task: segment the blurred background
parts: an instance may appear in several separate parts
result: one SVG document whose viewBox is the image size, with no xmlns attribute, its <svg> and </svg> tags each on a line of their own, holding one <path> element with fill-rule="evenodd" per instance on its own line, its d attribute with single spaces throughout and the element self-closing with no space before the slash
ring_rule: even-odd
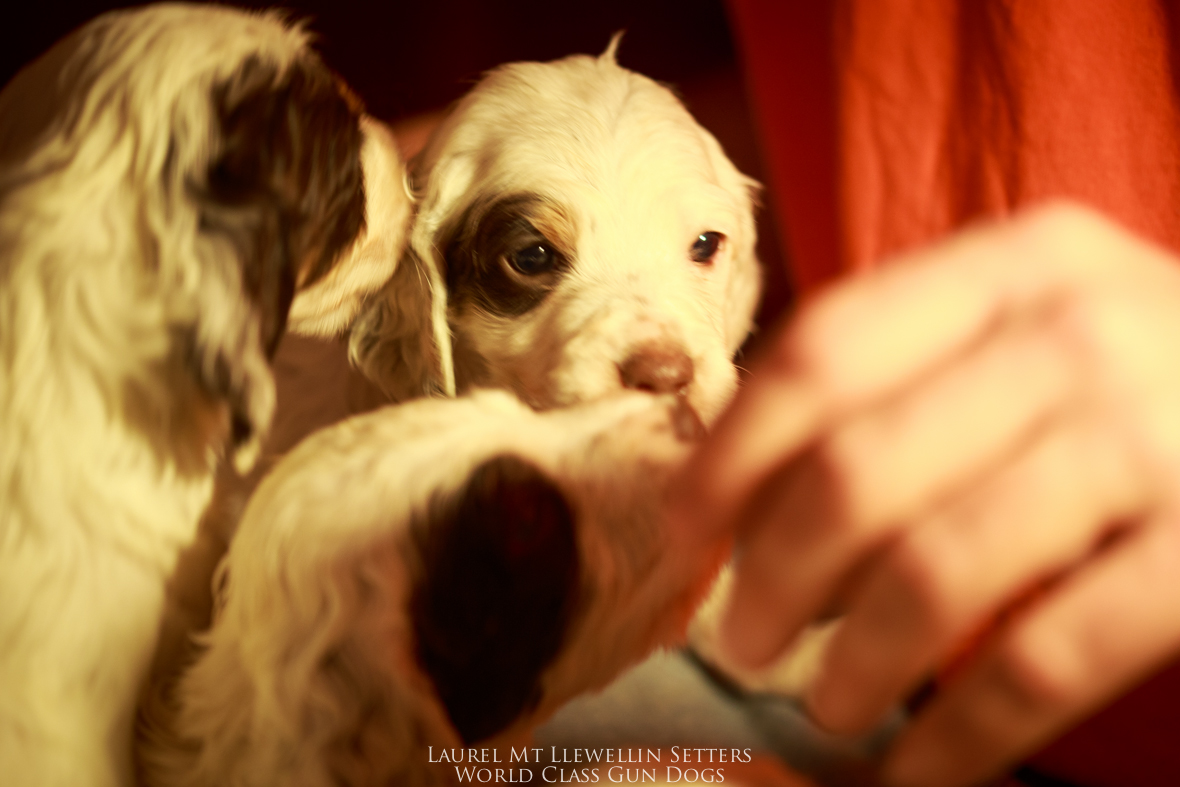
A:
<svg viewBox="0 0 1180 787">
<path fill-rule="evenodd" d="M 390 123 L 411 151 L 447 106 L 470 88 L 483 72 L 501 63 L 520 60 L 548 60 L 575 53 L 599 54 L 615 31 L 626 31 L 619 55 L 620 64 L 665 83 L 678 92 L 698 120 L 716 136 L 740 170 L 764 182 L 763 168 L 740 67 L 740 55 L 732 39 L 723 0 L 595 0 L 591 2 L 556 2 L 552 0 L 429 0 L 425 2 L 361 2 L 346 0 L 302 0 L 298 2 L 234 2 L 239 7 L 287 9 L 293 18 L 308 20 L 325 60 L 361 95 L 372 115 Z M 98 14 L 125 4 L 92 0 L 26 4 L 21 21 L 0 26 L 0 83 L 7 83 L 20 67 L 37 57 L 62 36 Z M 768 285 L 758 322 L 766 327 L 784 311 L 790 300 L 779 238 L 772 220 L 774 195 L 767 192 L 759 219 L 760 253 Z"/>
</svg>

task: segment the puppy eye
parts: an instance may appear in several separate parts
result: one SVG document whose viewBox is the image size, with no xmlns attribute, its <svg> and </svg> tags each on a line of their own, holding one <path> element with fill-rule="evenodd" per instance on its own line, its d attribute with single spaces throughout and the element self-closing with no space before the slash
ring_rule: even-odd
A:
<svg viewBox="0 0 1180 787">
<path fill-rule="evenodd" d="M 700 234 L 690 248 L 690 257 L 695 262 L 705 264 L 711 263 L 725 237 L 721 232 L 709 231 Z"/>
<path fill-rule="evenodd" d="M 519 273 L 525 276 L 535 276 L 550 271 L 557 265 L 558 254 L 546 244 L 539 243 L 522 248 L 511 254 L 507 258 L 511 267 Z"/>
</svg>

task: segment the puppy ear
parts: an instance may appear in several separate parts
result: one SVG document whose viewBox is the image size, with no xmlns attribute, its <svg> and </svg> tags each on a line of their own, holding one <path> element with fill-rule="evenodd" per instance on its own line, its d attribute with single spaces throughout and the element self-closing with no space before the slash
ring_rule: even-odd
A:
<svg viewBox="0 0 1180 787">
<path fill-rule="evenodd" d="M 753 328 L 754 316 L 762 289 L 762 269 L 756 253 L 757 237 L 755 214 L 759 204 L 762 187 L 760 183 L 739 171 L 727 156 L 716 138 L 702 127 L 698 128 L 713 170 L 717 173 L 722 186 L 729 194 L 738 213 L 737 231 L 730 237 L 734 247 L 732 268 L 726 287 L 726 305 L 725 325 L 727 344 L 731 352 L 736 353 Z"/>
<path fill-rule="evenodd" d="M 215 152 L 205 172 L 191 174 L 187 187 L 198 214 L 198 231 L 206 240 L 202 276 L 216 276 L 218 270 L 231 288 L 233 279 L 250 312 L 244 317 L 223 301 L 226 293 L 207 291 L 196 318 L 193 366 L 203 389 L 231 406 L 236 447 L 248 442 L 256 446 L 269 423 L 274 401 L 273 384 L 266 360 L 273 355 L 285 327 L 294 291 L 325 276 L 363 228 L 365 199 L 360 157 L 362 139 L 357 108 L 340 90 L 333 75 L 309 52 L 283 69 L 255 58 L 246 59 L 234 74 L 212 89 Z M 225 250 L 237 261 L 237 271 L 224 270 Z"/>
<path fill-rule="evenodd" d="M 311 57 L 294 63 L 283 74 L 255 59 L 248 59 L 232 78 L 213 92 L 220 128 L 220 150 L 209 169 L 205 183 L 198 187 L 202 229 L 223 236 L 236 248 L 242 267 L 242 285 L 258 312 L 261 324 L 260 337 L 268 354 L 272 354 L 283 331 L 296 284 L 305 286 L 327 275 L 343 251 L 354 243 L 365 222 L 365 196 L 361 159 L 362 139 L 358 114 L 319 60 Z"/>
<path fill-rule="evenodd" d="M 763 272 L 756 253 L 757 237 L 755 214 L 760 204 L 761 184 L 745 175 L 729 164 L 733 176 L 729 188 L 741 207 L 740 234 L 735 243 L 733 270 L 728 285 L 727 301 L 729 305 L 727 317 L 727 334 L 731 351 L 736 352 L 753 329 L 754 317 L 763 287 Z"/>
<path fill-rule="evenodd" d="M 541 674 L 557 655 L 576 611 L 579 571 L 574 514 L 562 493 L 536 468 L 513 456 L 499 456 L 477 467 L 458 496 L 433 504 L 426 523 L 415 531 L 415 543 L 421 557 L 421 574 L 412 592 L 410 609 L 416 640 L 417 656 L 460 737 L 467 743 L 485 739 L 505 728 L 542 699 Z"/>
<path fill-rule="evenodd" d="M 352 323 L 366 298 L 377 292 L 392 276 L 403 248 L 413 201 L 406 180 L 406 172 L 393 136 L 387 126 L 365 115 L 360 122 L 364 140 L 361 155 L 365 186 L 365 229 L 330 273 L 297 293 L 291 307 L 288 327 L 296 333 L 318 336 L 333 336 L 345 331 Z"/>
<path fill-rule="evenodd" d="M 455 386 L 450 331 L 447 319 L 447 297 L 441 274 L 433 260 L 424 261 L 407 248 L 392 277 L 378 296 L 370 301 L 355 321 L 350 337 L 349 348 L 350 359 L 395 402 L 426 395 L 455 395 Z"/>
</svg>

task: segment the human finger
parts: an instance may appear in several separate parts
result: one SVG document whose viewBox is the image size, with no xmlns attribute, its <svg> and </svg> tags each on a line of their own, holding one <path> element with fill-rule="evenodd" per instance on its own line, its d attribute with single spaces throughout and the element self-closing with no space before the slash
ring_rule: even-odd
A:
<svg viewBox="0 0 1180 787">
<path fill-rule="evenodd" d="M 731 604 L 721 629 L 732 659 L 743 666 L 759 666 L 774 657 L 807 622 L 820 612 L 849 575 L 898 531 L 960 489 L 975 483 L 1020 451 L 1031 433 L 1070 398 L 1072 375 L 1071 361 L 1043 331 L 1025 325 L 996 329 L 989 339 L 905 393 L 855 414 L 818 442 L 804 458 L 764 486 L 745 511 Z"/>
<path fill-rule="evenodd" d="M 1148 494 L 1133 461 L 1108 431 L 1086 420 L 1064 417 L 1046 429 L 1026 449 L 978 488 L 947 503 L 932 515 L 899 533 L 848 602 L 846 617 L 827 650 L 824 666 L 808 699 L 813 715 L 825 727 L 843 733 L 868 728 L 947 661 L 1014 599 L 1084 558 L 1112 524 L 1133 516 L 1146 505 Z"/>
<path fill-rule="evenodd" d="M 799 314 L 769 344 L 770 348 L 756 364 L 749 381 L 682 474 L 672 499 L 680 533 L 697 535 L 733 530 L 744 502 L 839 415 L 890 395 L 972 344 L 998 320 L 1050 307 L 1077 294 L 1078 289 L 1101 287 L 1129 267 L 1141 275 L 1175 279 L 1168 255 L 1089 209 L 1063 202 L 1028 209 L 1012 219 L 970 227 L 950 239 L 893 259 L 872 272 L 840 282 L 804 305 Z"/>
<path fill-rule="evenodd" d="M 921 712 L 891 751 L 883 770 L 889 784 L 951 787 L 975 783 L 1001 770 L 1160 665 L 1180 644 L 1180 525 L 1175 518 L 1155 521 L 1132 532 L 1060 584 L 1049 595 L 997 635 L 993 644 Z"/>
</svg>

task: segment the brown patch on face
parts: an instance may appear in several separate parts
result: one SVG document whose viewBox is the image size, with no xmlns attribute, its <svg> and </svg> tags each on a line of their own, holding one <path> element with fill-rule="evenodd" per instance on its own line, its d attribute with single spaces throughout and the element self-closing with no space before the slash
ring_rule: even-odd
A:
<svg viewBox="0 0 1180 787">
<path fill-rule="evenodd" d="M 445 230 L 443 244 L 449 297 L 457 310 L 474 306 L 496 315 L 519 316 L 535 308 L 558 283 L 572 264 L 576 238 L 576 228 L 571 217 L 560 205 L 539 195 L 524 193 L 477 201 L 465 211 L 456 223 Z"/>
<path fill-rule="evenodd" d="M 560 651 L 576 609 L 579 568 L 573 512 L 561 492 L 534 467 L 513 456 L 499 456 L 478 467 L 455 499 L 435 501 L 424 527 L 415 529 L 415 543 L 421 558 L 421 572 L 412 592 L 410 610 L 416 640 L 417 656 L 460 737 L 467 743 L 482 740 L 504 729 L 541 700 L 541 674 Z"/>
</svg>

